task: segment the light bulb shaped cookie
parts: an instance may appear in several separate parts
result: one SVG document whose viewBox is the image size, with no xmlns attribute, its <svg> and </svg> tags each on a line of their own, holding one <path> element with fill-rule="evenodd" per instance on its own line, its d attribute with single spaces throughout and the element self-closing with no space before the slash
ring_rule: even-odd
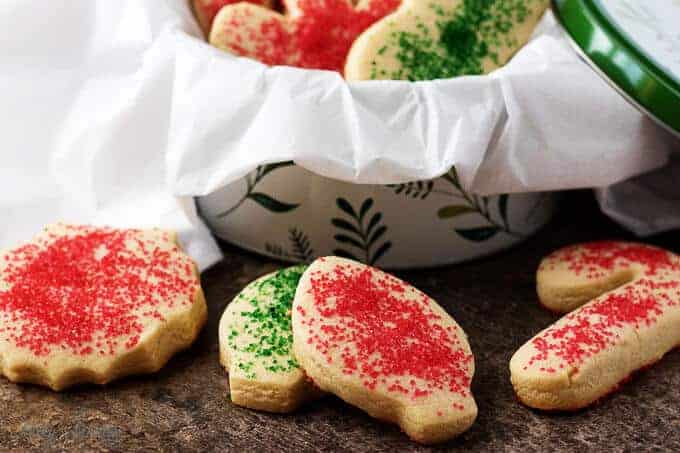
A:
<svg viewBox="0 0 680 453">
<path fill-rule="evenodd" d="M 433 80 L 466 75 L 485 74 L 505 64 L 519 48 L 528 41 L 536 24 L 549 4 L 549 0 L 404 0 L 400 8 L 368 28 L 354 43 L 348 56 L 345 71 L 346 80 L 394 79 L 413 80 Z"/>
<path fill-rule="evenodd" d="M 222 8 L 215 19 L 210 35 L 210 43 L 217 47 L 235 54 L 256 59 L 268 65 L 285 65 L 313 69 L 324 69 L 342 72 L 349 49 L 357 36 L 372 24 L 397 8 L 402 0 L 361 0 L 355 5 L 351 0 L 283 0 L 285 14 L 261 7 L 245 3 L 239 3 Z"/>
<path fill-rule="evenodd" d="M 595 242 L 565 248 L 554 253 L 544 260 L 539 269 L 539 290 L 543 303 L 556 310 L 575 309 L 529 341 L 516 352 L 510 361 L 511 381 L 520 400 L 531 407 L 548 410 L 575 410 L 589 405 L 613 391 L 635 371 L 654 363 L 670 350 L 680 345 L 680 257 L 670 252 L 647 245 L 623 242 Z"/>
<path fill-rule="evenodd" d="M 264 276 L 245 287 L 228 306 L 223 315 L 219 327 L 220 360 L 229 373 L 231 399 L 235 404 L 254 409 L 282 413 L 293 411 L 306 401 L 319 397 L 321 393 L 306 377 L 292 354 L 293 336 L 291 322 L 292 304 L 298 282 L 304 270 L 305 266 L 295 266 Z"/>
<path fill-rule="evenodd" d="M 294 353 L 302 367 L 319 387 L 362 409 L 375 418 L 396 423 L 414 440 L 427 444 L 445 441 L 467 430 L 476 418 L 477 408 L 470 389 L 474 368 L 474 359 L 463 330 L 435 301 L 405 282 L 369 266 L 338 257 L 324 257 L 312 263 L 300 280 L 293 306 Z"/>
<path fill-rule="evenodd" d="M 188 347 L 196 338 L 206 320 L 207 310 L 197 270 L 192 260 L 179 247 L 174 233 L 160 230 L 126 230 L 57 224 L 48 227 L 32 241 L 0 255 L 0 371 L 11 381 L 39 384 L 57 390 L 81 383 L 103 384 L 123 376 L 157 371 L 178 351 Z"/>
</svg>

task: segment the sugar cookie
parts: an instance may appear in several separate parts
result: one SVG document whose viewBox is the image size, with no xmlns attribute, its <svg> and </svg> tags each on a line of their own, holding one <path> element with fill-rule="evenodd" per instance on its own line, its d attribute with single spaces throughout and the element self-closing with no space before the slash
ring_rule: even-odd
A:
<svg viewBox="0 0 680 453">
<path fill-rule="evenodd" d="M 316 260 L 302 276 L 294 300 L 293 313 L 294 353 L 301 365 L 319 387 L 368 412 L 371 416 L 398 424 L 413 440 L 427 444 L 445 441 L 467 430 L 476 419 L 477 407 L 469 388 L 474 371 L 474 359 L 463 330 L 439 305 L 426 295 L 395 277 L 363 264 L 337 257 L 327 257 Z"/>
<path fill-rule="evenodd" d="M 11 381 L 37 384 L 60 390 L 78 383 L 106 383 L 124 375 L 156 372 L 178 351 L 187 347 L 194 341 L 206 319 L 207 310 L 195 264 L 177 245 L 174 233 L 157 230 L 123 230 L 58 224 L 48 227 L 31 242 L 0 255 L 0 371 Z"/>
<path fill-rule="evenodd" d="M 377 22 L 357 38 L 348 55 L 345 71 L 346 80 L 390 79 L 429 80 L 487 73 L 505 64 L 519 48 L 527 42 L 536 24 L 549 4 L 548 0 L 405 0 L 397 11 Z"/>
<path fill-rule="evenodd" d="M 308 400 L 319 397 L 321 393 L 306 377 L 292 354 L 293 335 L 291 325 L 291 308 L 297 284 L 306 266 L 295 266 L 265 276 L 251 283 L 229 304 L 222 317 L 219 328 L 220 360 L 229 373 L 231 399 L 236 404 L 254 409 L 283 413 L 292 411 Z"/>
<path fill-rule="evenodd" d="M 553 254 L 541 264 L 539 289 L 549 305 L 560 310 L 575 306 L 589 298 L 593 300 L 571 312 L 537 335 L 519 349 L 511 359 L 510 366 L 512 383 L 520 400 L 531 407 L 549 410 L 574 410 L 587 406 L 613 391 L 635 371 L 656 362 L 666 353 L 680 344 L 680 257 L 670 252 L 646 245 L 621 242 L 596 242 L 566 248 Z"/>
<path fill-rule="evenodd" d="M 359 0 L 356 6 L 349 0 L 283 0 L 285 15 L 272 10 L 244 3 L 225 6 L 217 15 L 210 36 L 210 43 L 222 49 L 243 56 L 248 56 L 269 65 L 286 65 L 306 68 L 342 71 L 350 47 L 358 35 L 376 21 L 397 8 L 402 0 Z"/>
<path fill-rule="evenodd" d="M 224 6 L 241 2 L 245 2 L 268 7 L 272 7 L 272 0 L 193 0 L 192 2 L 195 15 L 202 29 L 206 36 L 209 35 L 210 30 L 214 19 L 217 14 Z"/>
<path fill-rule="evenodd" d="M 537 291 L 541 302 L 546 308 L 559 313 L 567 313 L 600 295 L 633 280 L 646 275 L 652 277 L 659 271 L 671 267 L 675 260 L 674 255 L 668 251 L 647 245 L 632 243 L 603 241 L 562 248 L 542 260 L 537 271 Z"/>
</svg>

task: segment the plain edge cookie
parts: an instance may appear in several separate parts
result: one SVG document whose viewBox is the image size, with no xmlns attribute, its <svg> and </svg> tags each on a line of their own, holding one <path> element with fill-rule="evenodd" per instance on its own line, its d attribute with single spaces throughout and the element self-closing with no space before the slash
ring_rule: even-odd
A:
<svg viewBox="0 0 680 453">
<path fill-rule="evenodd" d="M 257 46 L 257 42 L 254 43 L 249 40 L 238 41 L 238 44 L 242 51 L 235 53 L 231 46 L 229 27 L 240 18 L 246 18 L 251 21 L 253 27 L 258 28 L 263 24 L 270 20 L 279 21 L 285 28 L 287 24 L 285 16 L 275 10 L 256 4 L 241 1 L 224 6 L 217 14 L 214 19 L 207 37 L 208 42 L 213 46 L 219 49 L 239 57 L 254 58 L 249 54 L 255 51 Z"/>
<path fill-rule="evenodd" d="M 629 326 L 623 333 L 625 337 L 624 341 L 598 354 L 596 359 L 590 358 L 587 363 L 570 367 L 548 375 L 524 369 L 528 357 L 533 353 L 530 346 L 533 339 L 524 344 L 513 356 L 510 363 L 511 382 L 518 398 L 523 404 L 536 409 L 551 411 L 575 411 L 583 409 L 596 403 L 614 392 L 638 372 L 652 366 L 673 349 L 680 347 L 680 339 L 677 332 L 680 324 L 680 314 L 670 313 L 650 330 L 639 333 Z M 541 336 L 542 332 L 534 338 Z"/>
<path fill-rule="evenodd" d="M 523 368 L 533 353 L 531 346 L 532 339 L 517 350 L 510 361 L 510 379 L 517 397 L 524 405 L 537 409 L 549 411 L 576 411 L 591 405 L 617 389 L 634 371 L 628 370 L 642 368 L 633 364 L 640 361 L 640 351 L 639 344 L 632 330 L 627 330 L 625 341 L 601 354 L 595 359 L 591 359 L 578 367 L 572 366 L 547 375 L 539 371 Z"/>
<path fill-rule="evenodd" d="M 323 392 L 312 384 L 300 369 L 299 376 L 291 377 L 290 384 L 283 385 L 279 383 L 270 382 L 269 385 L 264 385 L 260 382 L 255 382 L 251 380 L 235 377 L 233 373 L 229 373 L 230 369 L 230 361 L 229 354 L 220 346 L 220 362 L 229 375 L 230 399 L 234 404 L 251 409 L 275 413 L 288 413 L 293 412 L 306 403 L 322 396 Z"/>
<path fill-rule="evenodd" d="M 419 19 L 429 27 L 435 26 L 439 18 L 431 12 L 429 2 L 410 0 L 403 0 L 399 8 L 391 14 L 386 16 L 373 24 L 357 37 L 350 50 L 345 64 L 344 75 L 347 81 L 373 80 L 386 79 L 375 72 L 376 66 L 387 72 L 400 70 L 400 64 L 392 59 L 384 57 L 385 49 L 385 36 L 394 35 L 394 29 L 389 29 L 388 25 L 401 25 L 398 30 L 413 33 L 420 33 L 421 28 L 414 20 Z M 531 20 L 526 20 L 519 24 L 515 24 L 516 32 L 520 37 L 521 45 L 515 47 L 506 45 L 496 50 L 496 58 L 500 64 L 488 59 L 483 64 L 483 74 L 487 74 L 493 70 L 503 66 L 524 46 L 528 43 L 535 28 L 549 5 L 549 1 L 541 0 L 541 5 L 532 5 L 538 10 L 529 10 Z M 372 77 L 375 73 L 378 77 Z"/>
<path fill-rule="evenodd" d="M 374 67 L 378 64 L 377 60 L 380 56 L 380 49 L 384 44 L 384 35 L 388 35 L 392 32 L 386 29 L 386 23 L 391 23 L 395 24 L 399 21 L 408 20 L 415 14 L 410 8 L 408 0 L 404 0 L 400 6 L 396 10 L 377 21 L 370 26 L 359 35 L 352 44 L 348 52 L 343 72 L 344 77 L 348 82 L 357 81 L 374 80 L 371 76 L 374 71 Z M 399 65 L 392 61 L 392 65 L 385 67 L 385 65 L 391 63 L 389 59 L 382 59 L 381 63 L 384 70 L 390 71 L 399 70 Z"/>
<path fill-rule="evenodd" d="M 309 375 L 321 376 L 321 378 L 314 379 L 314 383 L 323 391 L 334 394 L 350 405 L 358 407 L 374 418 L 397 425 L 410 439 L 426 445 L 444 442 L 452 439 L 467 431 L 475 422 L 478 412 L 477 406 L 473 397 L 461 399 L 461 403 L 465 405 L 465 414 L 461 416 L 462 412 L 449 412 L 449 405 L 436 405 L 406 406 L 395 401 L 388 401 L 383 398 L 378 398 L 363 386 L 349 382 L 338 375 L 329 373 L 312 358 L 307 358 L 299 342 L 294 341 L 294 351 L 298 361 Z M 431 416 L 439 408 L 457 416 Z M 332 386 L 324 385 L 327 380 L 339 384 Z"/>
<path fill-rule="evenodd" d="M 47 387 L 55 391 L 61 391 L 73 386 L 83 384 L 92 384 L 103 385 L 126 376 L 156 373 L 177 353 L 189 347 L 195 341 L 207 320 L 207 306 L 200 282 L 200 275 L 196 266 L 192 260 L 192 268 L 198 282 L 193 302 L 188 310 L 171 317 L 166 323 L 142 335 L 138 345 L 109 362 L 98 366 L 88 366 L 79 358 L 67 353 L 53 352 L 50 358 L 51 366 L 45 366 L 44 358 L 39 358 L 27 351 L 15 348 L 12 352 L 0 351 L 0 373 L 13 383 L 33 384 Z M 146 232 L 168 233 L 172 242 L 179 246 L 176 233 L 172 231 L 153 229 Z M 46 227 L 41 234 L 45 233 L 50 227 Z"/>
<path fill-rule="evenodd" d="M 605 277 L 594 280 L 585 280 L 581 282 L 574 282 L 573 274 L 567 271 L 558 271 L 547 269 L 547 264 L 561 249 L 549 255 L 542 260 L 536 272 L 536 289 L 540 304 L 553 313 L 566 314 L 578 308 L 605 293 L 615 289 L 634 279 L 637 271 L 636 265 L 626 269 L 619 269 Z"/>
<path fill-rule="evenodd" d="M 269 381 L 265 383 L 261 381 L 255 381 L 239 377 L 231 369 L 231 357 L 227 346 L 228 326 L 229 316 L 231 308 L 239 295 L 227 306 L 221 318 L 218 329 L 220 362 L 228 374 L 231 400 L 234 404 L 252 409 L 275 413 L 291 413 L 306 403 L 322 397 L 324 393 L 308 379 L 302 368 L 287 373 L 288 379 L 281 382 Z M 271 273 L 256 280 L 250 284 L 263 280 L 275 274 Z"/>
<path fill-rule="evenodd" d="M 351 405 L 358 407 L 374 418 L 395 424 L 411 439 L 425 445 L 441 443 L 453 439 L 468 430 L 475 422 L 478 412 L 477 404 L 471 391 L 467 398 L 461 397 L 457 402 L 464 405 L 464 411 L 455 412 L 450 410 L 450 400 L 440 406 L 435 404 L 416 406 L 409 406 L 382 398 L 378 398 L 362 385 L 353 383 L 340 373 L 328 373 L 324 365 L 313 359 L 314 354 L 305 354 L 306 343 L 300 336 L 300 328 L 296 328 L 300 321 L 298 311 L 295 307 L 299 300 L 300 284 L 296 293 L 293 310 L 293 350 L 295 357 L 307 374 L 321 390 L 335 395 Z M 453 318 L 435 302 L 433 308 L 451 319 L 457 327 L 468 352 L 473 355 L 467 337 L 464 331 Z M 471 379 L 475 372 L 474 357 L 470 364 Z M 310 275 L 311 265 L 302 276 L 300 283 Z M 444 415 L 432 417 L 432 413 L 436 411 L 440 408 Z M 336 385 L 327 385 L 326 382 L 331 382 Z"/>
<path fill-rule="evenodd" d="M 590 373 L 590 383 L 587 376 L 575 379 L 567 373 L 556 377 L 547 382 L 543 379 L 525 375 L 522 371 L 513 366 L 512 361 L 510 366 L 511 374 L 511 382 L 517 397 L 523 404 L 529 407 L 545 411 L 568 412 L 580 411 L 598 403 L 612 394 L 634 377 L 637 373 L 651 367 L 662 359 L 666 353 L 662 353 L 645 363 L 628 372 L 620 373 L 606 385 L 598 387 L 595 383 L 598 376 Z M 677 344 L 674 348 L 680 348 Z"/>
<path fill-rule="evenodd" d="M 543 410 L 576 411 L 596 403 L 615 391 L 639 371 L 648 368 L 663 358 L 666 353 L 680 346 L 680 310 L 660 313 L 654 325 L 641 327 L 641 332 L 630 326 L 624 329 L 625 340 L 621 343 L 611 346 L 605 351 L 599 353 L 596 361 L 589 359 L 588 363 L 549 375 L 532 373 L 523 369 L 530 353 L 532 341 L 557 324 L 560 319 L 524 344 L 513 356 L 510 362 L 511 380 L 518 398 L 528 406 Z M 580 246 L 569 246 L 555 251 L 542 260 L 537 273 L 537 288 L 541 304 L 553 311 L 574 313 L 591 303 L 597 303 L 597 299 L 628 285 L 635 285 L 636 279 L 644 274 L 644 266 L 634 262 L 614 269 L 595 279 L 575 277 L 572 271 L 549 266 L 551 260 L 556 260 L 565 250 Z M 672 252 L 657 247 L 640 244 L 650 248 L 657 249 L 677 258 Z"/>
</svg>

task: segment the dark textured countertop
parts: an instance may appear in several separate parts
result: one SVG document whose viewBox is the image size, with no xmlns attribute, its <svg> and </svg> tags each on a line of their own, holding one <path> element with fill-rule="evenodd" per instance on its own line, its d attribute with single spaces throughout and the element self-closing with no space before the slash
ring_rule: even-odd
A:
<svg viewBox="0 0 680 453">
<path fill-rule="evenodd" d="M 58 450 L 67 449 L 124 450 L 142 449 L 165 450 L 301 451 L 322 450 L 373 451 L 427 450 L 409 441 L 397 428 L 376 421 L 332 396 L 314 403 L 293 416 L 270 415 L 236 407 L 229 402 L 227 376 L 218 363 L 217 324 L 227 302 L 249 281 L 282 265 L 225 244 L 226 260 L 203 275 L 211 319 L 196 345 L 176 357 L 157 375 L 129 378 L 102 388 L 84 387 L 58 394 L 32 386 L 19 386 L 0 379 L 0 450 Z M 622 390 L 591 409 L 573 414 L 545 414 L 527 409 L 516 401 L 509 381 L 508 362 L 515 349 L 557 317 L 538 307 L 535 294 L 534 271 L 542 256 L 561 246 L 585 240 L 631 238 L 598 212 L 589 194 L 584 192 L 567 196 L 558 217 L 535 237 L 509 251 L 482 260 L 430 270 L 403 272 L 397 274 L 438 300 L 467 331 L 475 355 L 477 371 L 472 386 L 479 408 L 478 420 L 467 433 L 440 448 L 468 450 L 511 450 L 534 451 L 563 450 L 597 451 L 680 450 L 680 350 L 673 351 L 651 369 L 637 374 Z M 654 237 L 649 242 L 680 252 L 679 231 Z"/>
</svg>

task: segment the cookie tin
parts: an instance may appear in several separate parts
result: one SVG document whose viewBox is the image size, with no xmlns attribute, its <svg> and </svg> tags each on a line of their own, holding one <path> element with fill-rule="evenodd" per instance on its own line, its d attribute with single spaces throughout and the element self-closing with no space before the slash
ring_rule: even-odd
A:
<svg viewBox="0 0 680 453">
<path fill-rule="evenodd" d="M 392 185 L 359 185 L 322 177 L 290 162 L 261 166 L 244 178 L 196 201 L 202 216 L 218 237 L 246 249 L 286 261 L 305 262 L 324 255 L 340 255 L 388 269 L 427 267 L 459 262 L 491 254 L 519 243 L 530 236 L 549 221 L 555 209 L 555 195 L 548 193 L 507 194 L 485 197 L 469 193 L 462 188 L 454 169 L 441 177 L 431 180 Z"/>
<path fill-rule="evenodd" d="M 614 88 L 636 107 L 674 135 L 680 136 L 680 0 L 553 0 L 553 8 L 556 16 L 569 36 L 575 48 L 590 65 Z"/>
</svg>

